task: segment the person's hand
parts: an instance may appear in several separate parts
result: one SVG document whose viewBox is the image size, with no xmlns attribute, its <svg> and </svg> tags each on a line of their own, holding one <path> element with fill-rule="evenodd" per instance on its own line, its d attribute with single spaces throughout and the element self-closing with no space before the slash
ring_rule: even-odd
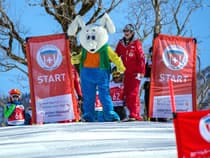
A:
<svg viewBox="0 0 210 158">
<path fill-rule="evenodd" d="M 82 96 L 78 96 L 78 103 L 80 107 L 83 103 L 83 97 Z"/>
<path fill-rule="evenodd" d="M 127 69 L 123 66 L 125 65 L 122 65 L 117 67 L 117 71 L 121 73 L 121 74 L 125 72 L 124 71 Z"/>
<path fill-rule="evenodd" d="M 83 112 L 83 107 L 82 109 L 83 101 L 83 97 L 82 96 L 78 96 L 78 100 L 77 98 L 78 102 L 78 109 L 80 114 L 84 113 Z"/>
<path fill-rule="evenodd" d="M 145 76 L 143 74 L 139 73 L 137 73 L 136 78 L 138 80 L 143 80 L 141 79 Z"/>
</svg>

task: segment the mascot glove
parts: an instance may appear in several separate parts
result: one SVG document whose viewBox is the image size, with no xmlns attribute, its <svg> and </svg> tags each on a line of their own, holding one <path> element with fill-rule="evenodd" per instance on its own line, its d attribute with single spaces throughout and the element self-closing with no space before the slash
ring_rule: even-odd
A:
<svg viewBox="0 0 210 158">
<path fill-rule="evenodd" d="M 117 67 L 117 71 L 121 73 L 125 73 L 123 72 L 127 69 L 123 66 L 125 65 L 122 65 Z"/>
<path fill-rule="evenodd" d="M 78 64 L 80 63 L 81 57 L 81 53 L 71 56 L 71 62 L 73 65 Z"/>
<path fill-rule="evenodd" d="M 137 73 L 136 78 L 138 80 L 142 80 L 143 76 L 143 74 L 139 73 Z"/>
</svg>

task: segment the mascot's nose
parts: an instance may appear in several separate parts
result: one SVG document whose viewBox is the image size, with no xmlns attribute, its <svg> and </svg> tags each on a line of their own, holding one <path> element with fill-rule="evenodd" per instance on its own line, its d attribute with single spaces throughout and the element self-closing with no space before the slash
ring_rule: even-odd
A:
<svg viewBox="0 0 210 158">
<path fill-rule="evenodd" d="M 97 47 L 97 42 L 93 41 L 89 42 L 89 46 L 90 50 L 89 48 L 90 51 L 95 51 Z"/>
</svg>

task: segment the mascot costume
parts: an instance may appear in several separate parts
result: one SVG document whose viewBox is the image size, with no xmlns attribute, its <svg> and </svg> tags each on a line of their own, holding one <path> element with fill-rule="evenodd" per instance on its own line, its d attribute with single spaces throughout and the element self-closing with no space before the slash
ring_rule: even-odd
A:
<svg viewBox="0 0 210 158">
<path fill-rule="evenodd" d="M 98 88 L 99 94 L 99 98 L 103 106 L 104 121 L 119 121 L 120 119 L 118 115 L 114 112 L 113 107 L 112 99 L 111 99 L 109 86 L 111 65 L 110 62 L 111 61 L 116 65 L 119 72 L 123 73 L 126 70 L 121 60 L 115 52 L 111 48 L 107 43 L 108 41 L 108 33 L 115 33 L 115 27 L 112 21 L 106 12 L 100 20 L 101 24 L 97 25 L 91 24 L 86 26 L 81 16 L 78 15 L 69 26 L 68 31 L 68 36 L 75 36 L 78 30 L 79 26 L 81 29 L 79 37 L 79 40 L 82 46 L 82 52 L 80 62 L 80 70 L 81 84 L 83 96 L 83 113 L 82 120 L 88 122 L 92 122 L 96 121 L 95 114 L 95 108 L 96 92 L 96 88 Z"/>
</svg>

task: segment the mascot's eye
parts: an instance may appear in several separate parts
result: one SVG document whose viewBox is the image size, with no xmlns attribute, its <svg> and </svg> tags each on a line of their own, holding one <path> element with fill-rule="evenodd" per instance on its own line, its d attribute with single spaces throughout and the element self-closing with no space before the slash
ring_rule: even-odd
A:
<svg viewBox="0 0 210 158">
<path fill-rule="evenodd" d="M 96 38 L 96 36 L 95 35 L 89 36 L 91 35 L 87 35 L 87 40 L 95 40 Z"/>
<path fill-rule="evenodd" d="M 90 40 L 91 36 L 88 35 L 87 38 L 87 40 Z"/>
<path fill-rule="evenodd" d="M 94 40 L 96 39 L 94 35 L 91 37 L 93 41 Z"/>
</svg>

